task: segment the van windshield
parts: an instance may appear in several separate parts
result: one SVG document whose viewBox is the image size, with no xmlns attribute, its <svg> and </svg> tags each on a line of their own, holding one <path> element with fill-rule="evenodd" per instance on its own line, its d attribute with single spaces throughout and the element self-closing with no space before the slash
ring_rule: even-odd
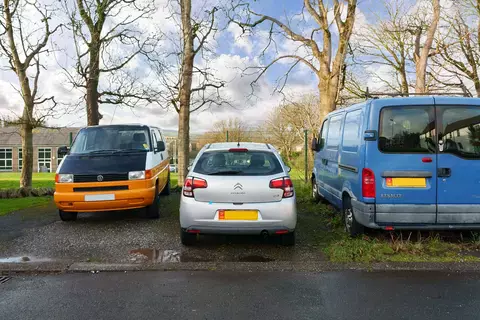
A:
<svg viewBox="0 0 480 320">
<path fill-rule="evenodd" d="M 84 154 L 124 152 L 146 152 L 150 150 L 150 143 L 149 132 L 147 128 L 139 126 L 101 126 L 97 127 L 90 127 L 82 129 L 78 134 L 71 148 L 70 154 Z"/>
<path fill-rule="evenodd" d="M 210 175 L 229 175 L 252 176 L 263 176 L 277 174 L 283 172 L 283 168 L 275 155 L 271 152 L 258 151 L 232 152 L 227 150 L 223 151 L 211 151 L 203 153 L 199 159 L 194 169 L 195 173 Z"/>
</svg>

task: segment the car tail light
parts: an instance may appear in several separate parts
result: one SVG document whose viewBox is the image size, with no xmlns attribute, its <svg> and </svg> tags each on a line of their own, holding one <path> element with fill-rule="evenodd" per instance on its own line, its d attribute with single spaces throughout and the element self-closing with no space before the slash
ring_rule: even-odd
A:
<svg viewBox="0 0 480 320">
<path fill-rule="evenodd" d="M 183 195 L 187 197 L 193 197 L 193 190 L 196 189 L 203 188 L 207 188 L 207 181 L 203 179 L 190 177 L 187 177 L 184 184 L 183 191 Z"/>
<path fill-rule="evenodd" d="M 248 152 L 248 149 L 246 148 L 231 148 L 230 147 L 229 152 Z"/>
<path fill-rule="evenodd" d="M 375 198 L 375 177 L 374 173 L 371 169 L 365 168 L 362 171 L 362 196 L 368 198 Z"/>
<path fill-rule="evenodd" d="M 275 189 L 283 189 L 283 198 L 288 198 L 293 196 L 294 195 L 294 191 L 293 184 L 290 178 L 288 177 L 285 177 L 276 179 L 270 181 L 270 188 Z"/>
</svg>

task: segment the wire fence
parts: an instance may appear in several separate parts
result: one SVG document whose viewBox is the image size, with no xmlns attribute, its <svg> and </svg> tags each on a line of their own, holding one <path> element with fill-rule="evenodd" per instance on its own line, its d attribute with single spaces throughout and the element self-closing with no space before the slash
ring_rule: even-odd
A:
<svg viewBox="0 0 480 320">
<path fill-rule="evenodd" d="M 198 153 L 206 144 L 218 142 L 247 142 L 268 143 L 274 146 L 279 152 L 285 164 L 292 169 L 290 173 L 292 178 L 299 180 L 309 181 L 313 164 L 313 154 L 309 150 L 310 142 L 313 136 L 308 130 L 303 130 L 299 132 L 281 133 L 275 133 L 257 130 L 239 131 L 227 131 L 219 133 L 206 134 L 199 136 L 192 136 L 190 139 L 190 162 L 196 157 Z M 178 155 L 178 144 L 176 138 L 167 139 L 169 143 L 167 148 L 172 159 L 172 163 L 177 163 Z"/>
</svg>

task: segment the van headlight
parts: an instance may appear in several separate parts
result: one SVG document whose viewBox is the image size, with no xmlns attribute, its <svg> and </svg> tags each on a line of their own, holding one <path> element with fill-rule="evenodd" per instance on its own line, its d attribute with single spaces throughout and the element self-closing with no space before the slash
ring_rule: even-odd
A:
<svg viewBox="0 0 480 320">
<path fill-rule="evenodd" d="M 74 182 L 74 178 L 73 174 L 57 174 L 55 179 L 57 183 L 72 183 Z"/>
<path fill-rule="evenodd" d="M 144 180 L 145 178 L 145 171 L 133 171 L 128 173 L 128 179 L 131 180 Z"/>
</svg>

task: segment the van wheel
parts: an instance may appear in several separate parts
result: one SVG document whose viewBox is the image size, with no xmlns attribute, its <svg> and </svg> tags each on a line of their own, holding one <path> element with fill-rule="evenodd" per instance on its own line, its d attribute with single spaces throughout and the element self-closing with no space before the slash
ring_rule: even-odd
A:
<svg viewBox="0 0 480 320">
<path fill-rule="evenodd" d="M 294 246 L 295 244 L 295 231 L 288 233 L 281 236 L 281 244 L 284 246 Z"/>
<path fill-rule="evenodd" d="M 345 197 L 343 201 L 343 217 L 345 228 L 345 230 L 350 237 L 355 237 L 364 233 L 364 226 L 359 223 L 358 222 L 355 218 L 353 211 L 352 205 L 351 204 L 351 200 L 349 197 Z"/>
<path fill-rule="evenodd" d="M 63 221 L 75 221 L 77 218 L 77 212 L 66 212 L 62 210 L 58 210 L 60 218 Z"/>
<path fill-rule="evenodd" d="M 318 192 L 318 186 L 314 179 L 312 179 L 312 198 L 315 203 L 319 203 L 322 199 Z"/>
<path fill-rule="evenodd" d="M 158 185 L 155 192 L 155 196 L 156 195 L 152 204 L 146 207 L 146 212 L 147 218 L 152 219 L 158 219 L 159 217 L 159 208 L 160 196 L 158 192 Z"/>
<path fill-rule="evenodd" d="M 196 240 L 196 236 L 198 236 L 194 233 L 192 234 L 187 232 L 182 229 L 180 230 L 181 234 L 181 243 L 186 246 L 190 246 L 194 244 Z"/>
<path fill-rule="evenodd" d="M 171 184 L 170 177 L 170 173 L 168 173 L 168 177 L 166 186 L 164 188 L 161 193 L 162 196 L 169 196 L 171 191 Z"/>
</svg>

